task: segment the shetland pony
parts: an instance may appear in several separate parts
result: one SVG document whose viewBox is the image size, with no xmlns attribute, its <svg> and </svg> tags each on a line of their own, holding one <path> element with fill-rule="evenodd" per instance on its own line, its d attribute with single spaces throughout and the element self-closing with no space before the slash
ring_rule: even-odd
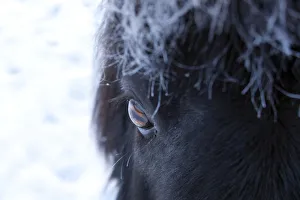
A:
<svg viewBox="0 0 300 200">
<path fill-rule="evenodd" d="M 100 75 L 94 110 L 94 121 L 98 143 L 101 150 L 113 158 L 113 170 L 111 178 L 118 181 L 118 200 L 300 200 L 300 124 L 299 117 L 300 67 L 300 2 L 295 0 L 103 0 L 100 7 L 101 20 L 96 43 L 96 66 Z"/>
</svg>

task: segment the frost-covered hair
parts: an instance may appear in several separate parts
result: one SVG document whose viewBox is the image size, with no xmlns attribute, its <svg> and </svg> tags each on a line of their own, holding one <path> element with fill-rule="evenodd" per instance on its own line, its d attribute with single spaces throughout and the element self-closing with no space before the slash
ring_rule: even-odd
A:
<svg viewBox="0 0 300 200">
<path fill-rule="evenodd" d="M 294 0 L 103 0 L 100 11 L 103 15 L 103 21 L 99 29 L 97 52 L 98 67 L 102 70 L 107 67 L 118 66 L 119 75 L 130 75 L 139 73 L 148 77 L 150 81 L 158 83 L 163 91 L 167 92 L 169 82 L 180 76 L 176 73 L 177 69 L 184 70 L 187 77 L 190 71 L 199 77 L 190 86 L 198 89 L 205 88 L 211 91 L 215 82 L 233 83 L 241 86 L 241 93 L 249 95 L 259 117 L 264 108 L 270 106 L 276 115 L 276 105 L 282 98 L 296 102 L 300 97 L 297 93 L 300 91 L 300 58 L 300 1 Z M 181 57 L 190 53 L 181 47 L 187 44 L 191 44 L 189 51 L 193 54 L 192 63 Z"/>
</svg>

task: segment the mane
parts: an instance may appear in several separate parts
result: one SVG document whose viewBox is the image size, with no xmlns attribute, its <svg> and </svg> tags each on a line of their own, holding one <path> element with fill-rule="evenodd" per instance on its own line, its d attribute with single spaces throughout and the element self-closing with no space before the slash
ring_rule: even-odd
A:
<svg viewBox="0 0 300 200">
<path fill-rule="evenodd" d="M 100 10 L 105 17 L 99 31 L 98 41 L 97 60 L 109 60 L 118 67 L 119 75 L 129 75 L 140 73 L 147 76 L 152 81 L 158 82 L 166 93 L 171 72 L 179 68 L 198 73 L 200 77 L 190 86 L 195 88 L 206 87 L 210 90 L 215 81 L 220 81 L 241 85 L 241 94 L 250 94 L 252 102 L 259 116 L 263 108 L 270 104 L 276 111 L 276 101 L 279 93 L 291 99 L 299 99 L 300 95 L 295 94 L 299 89 L 300 72 L 299 59 L 300 30 L 296 24 L 300 19 L 299 7 L 295 1 L 287 0 L 213 0 L 187 0 L 183 1 L 155 0 L 103 0 Z M 184 63 L 177 59 L 182 54 L 180 45 L 188 41 L 194 43 L 191 49 L 199 59 L 192 63 Z M 99 65 L 101 69 L 111 66 L 103 63 Z"/>
</svg>

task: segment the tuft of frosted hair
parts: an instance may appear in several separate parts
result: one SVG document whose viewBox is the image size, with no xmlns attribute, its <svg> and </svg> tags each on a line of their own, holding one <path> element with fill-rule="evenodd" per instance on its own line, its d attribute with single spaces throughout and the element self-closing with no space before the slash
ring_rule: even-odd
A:
<svg viewBox="0 0 300 200">
<path fill-rule="evenodd" d="M 103 0 L 100 11 L 104 16 L 99 31 L 96 55 L 98 67 L 103 70 L 107 67 L 117 66 L 120 76 L 129 75 L 140 73 L 159 83 L 163 89 L 167 90 L 166 84 L 169 80 L 172 73 L 178 68 L 198 74 L 199 78 L 192 86 L 198 88 L 205 86 L 210 90 L 215 81 L 229 82 L 238 84 L 242 87 L 241 94 L 249 94 L 259 117 L 262 110 L 269 105 L 276 111 L 276 103 L 279 94 L 295 100 L 300 99 L 298 93 L 300 89 L 300 59 L 300 2 L 293 0 Z M 191 52 L 196 55 L 194 63 L 187 63 L 177 58 L 182 54 L 181 44 L 191 43 Z"/>
</svg>

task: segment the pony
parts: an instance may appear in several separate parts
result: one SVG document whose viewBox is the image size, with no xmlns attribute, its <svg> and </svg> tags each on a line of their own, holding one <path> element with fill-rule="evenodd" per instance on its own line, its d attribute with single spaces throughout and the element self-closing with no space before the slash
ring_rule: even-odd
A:
<svg viewBox="0 0 300 200">
<path fill-rule="evenodd" d="M 101 18 L 95 45 L 95 58 L 98 77 L 98 86 L 94 105 L 93 122 L 100 150 L 113 160 L 113 168 L 110 181 L 116 180 L 119 188 L 117 200 L 293 200 L 300 199 L 300 113 L 299 109 L 300 89 L 300 2 L 293 0 L 102 0 L 99 11 Z"/>
</svg>

